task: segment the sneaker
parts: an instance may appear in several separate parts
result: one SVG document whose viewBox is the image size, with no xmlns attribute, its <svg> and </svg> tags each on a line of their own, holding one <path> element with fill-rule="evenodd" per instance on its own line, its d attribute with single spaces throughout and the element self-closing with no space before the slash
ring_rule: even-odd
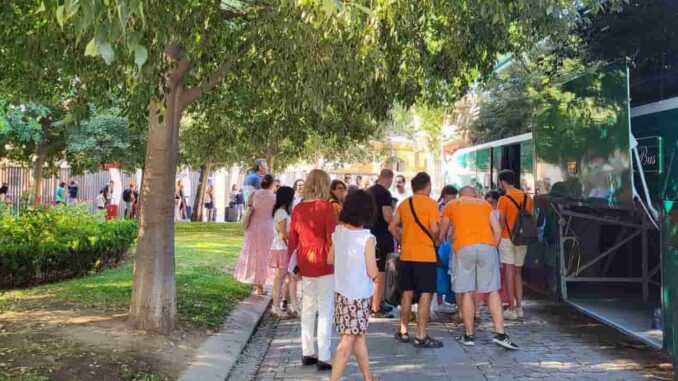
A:
<svg viewBox="0 0 678 381">
<path fill-rule="evenodd" d="M 391 312 L 394 308 L 395 307 L 391 305 L 385 301 L 382 301 L 380 304 L 380 309 L 385 312 Z"/>
<path fill-rule="evenodd" d="M 493 342 L 502 347 L 508 349 L 513 350 L 517 350 L 518 346 L 512 342 L 510 340 L 507 334 L 498 334 L 493 337 Z"/>
<path fill-rule="evenodd" d="M 508 309 L 504 311 L 503 315 L 505 320 L 516 320 L 519 318 L 518 313 L 517 311 Z"/>
<path fill-rule="evenodd" d="M 455 305 L 450 303 L 444 302 L 440 304 L 439 304 L 436 309 L 437 312 L 450 314 L 454 313 L 458 311 L 458 307 Z"/>
<path fill-rule="evenodd" d="M 459 343 L 465 346 L 474 346 L 475 344 L 475 339 L 474 335 L 470 335 L 464 334 L 458 338 Z"/>
<path fill-rule="evenodd" d="M 524 319 L 524 312 L 522 307 L 516 310 L 518 317 L 522 319 L 523 317 Z"/>
<path fill-rule="evenodd" d="M 372 311 L 370 312 L 370 316 L 371 318 L 386 319 L 391 319 L 395 317 L 392 314 L 383 312 L 384 311 L 378 310 L 380 311 Z"/>
</svg>

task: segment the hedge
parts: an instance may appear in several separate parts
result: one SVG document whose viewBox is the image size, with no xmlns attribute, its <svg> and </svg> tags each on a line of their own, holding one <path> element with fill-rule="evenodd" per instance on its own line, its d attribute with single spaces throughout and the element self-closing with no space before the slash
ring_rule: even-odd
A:
<svg viewBox="0 0 678 381">
<path fill-rule="evenodd" d="M 85 275 L 119 263 L 135 240 L 137 233 L 137 222 L 133 220 L 114 219 L 107 222 L 101 214 L 92 214 L 83 207 L 73 206 L 54 206 L 52 207 L 39 207 L 22 212 L 19 216 L 0 216 L 0 288 L 26 286 Z"/>
</svg>

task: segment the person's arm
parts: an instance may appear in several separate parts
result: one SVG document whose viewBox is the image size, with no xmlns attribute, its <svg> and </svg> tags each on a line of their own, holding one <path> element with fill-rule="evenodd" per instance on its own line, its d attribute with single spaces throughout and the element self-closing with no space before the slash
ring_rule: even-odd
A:
<svg viewBox="0 0 678 381">
<path fill-rule="evenodd" d="M 499 200 L 497 206 L 497 211 L 499 212 L 498 221 L 499 224 L 501 229 L 506 229 L 506 215 L 507 201 L 505 197 L 505 196 L 499 198 Z"/>
<path fill-rule="evenodd" d="M 286 219 L 283 219 L 277 222 L 276 230 L 278 235 L 278 236 L 281 240 L 286 241 L 288 238 L 287 226 Z"/>
<path fill-rule="evenodd" d="M 430 232 L 434 242 L 438 240 L 441 231 L 440 226 L 440 216 L 437 205 L 435 205 L 432 211 L 429 216 L 429 222 Z"/>
<path fill-rule="evenodd" d="M 393 218 L 389 224 L 388 230 L 397 241 L 399 242 L 403 241 L 402 240 L 401 219 L 399 213 L 395 212 L 397 213 L 393 216 Z"/>
<path fill-rule="evenodd" d="M 333 205 L 328 202 L 326 204 L 327 206 L 324 212 L 325 224 L 325 229 L 326 229 L 325 233 L 326 241 L 330 243 L 332 242 L 332 236 L 338 223 L 337 220 L 336 214 L 335 214 Z"/>
<path fill-rule="evenodd" d="M 379 270 L 377 266 L 376 255 L 376 241 L 375 237 L 370 237 L 366 243 L 365 254 L 367 270 L 367 274 L 371 279 L 375 279 L 379 275 Z"/>
<path fill-rule="evenodd" d="M 291 257 L 297 248 L 298 244 L 298 233 L 296 227 L 296 221 L 298 213 L 293 212 L 292 214 L 289 233 L 288 240 L 288 255 Z"/>
<path fill-rule="evenodd" d="M 390 204 L 387 206 L 382 206 L 381 209 L 382 214 L 383 218 L 386 223 L 390 223 L 393 218 L 393 210 L 391 205 Z"/>
<path fill-rule="evenodd" d="M 437 244 L 439 245 L 441 244 L 445 241 L 447 233 L 448 232 L 450 227 L 451 221 L 449 218 L 444 215 L 443 216 L 440 225 L 440 233 L 437 240 Z"/>
<path fill-rule="evenodd" d="M 490 224 L 492 229 L 494 242 L 495 246 L 499 245 L 500 240 L 501 242 L 502 231 L 502 227 L 494 213 L 490 213 Z"/>
<path fill-rule="evenodd" d="M 328 254 L 327 260 L 327 264 L 332 265 L 334 264 L 334 260 L 335 254 L 334 246 L 333 243 L 330 247 Z"/>
</svg>

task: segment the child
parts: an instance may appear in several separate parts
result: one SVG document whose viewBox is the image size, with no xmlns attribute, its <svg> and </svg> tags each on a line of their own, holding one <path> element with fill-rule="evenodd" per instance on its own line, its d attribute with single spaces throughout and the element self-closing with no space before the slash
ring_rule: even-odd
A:
<svg viewBox="0 0 678 381">
<path fill-rule="evenodd" d="M 436 311 L 440 313 L 446 313 L 450 314 L 458 311 L 458 307 L 455 303 L 456 299 L 451 289 L 451 276 L 448 271 L 450 267 L 452 251 L 451 241 L 448 238 L 448 232 L 444 232 L 442 237 L 443 241 L 439 247 L 437 252 L 439 260 L 437 271 L 436 281 L 437 307 Z M 439 209 L 441 213 L 447 203 L 457 197 L 458 191 L 453 185 L 445 185 L 442 190 L 438 201 L 439 205 Z"/>
<path fill-rule="evenodd" d="M 274 237 L 271 248 L 269 260 L 269 266 L 275 270 L 275 275 L 273 284 L 272 299 L 273 306 L 271 314 L 276 317 L 284 317 L 284 313 L 280 308 L 280 295 L 282 287 L 286 277 L 289 263 L 288 248 L 287 244 L 290 220 L 290 215 L 295 193 L 291 187 L 281 186 L 276 193 L 276 202 L 273 209 L 273 225 Z M 289 315 L 297 315 L 296 308 L 296 295 L 290 295 L 292 306 L 289 311 Z"/>
<path fill-rule="evenodd" d="M 342 336 L 334 356 L 332 367 L 331 380 L 340 380 L 352 352 L 355 356 L 364 379 L 370 381 L 374 379 L 370 372 L 366 336 L 370 311 L 370 304 L 374 289 L 373 283 L 378 274 L 375 252 L 376 238 L 363 226 L 371 224 L 376 217 L 376 207 L 373 199 L 365 190 L 356 190 L 348 195 L 339 216 L 340 223 L 336 228 L 332 236 L 332 245 L 327 262 L 334 265 L 335 308 L 334 321 L 337 332 Z"/>
<path fill-rule="evenodd" d="M 105 209 L 106 199 L 104 194 L 104 190 L 101 190 L 96 198 L 95 203 L 97 211 L 98 210 L 103 210 Z"/>
</svg>

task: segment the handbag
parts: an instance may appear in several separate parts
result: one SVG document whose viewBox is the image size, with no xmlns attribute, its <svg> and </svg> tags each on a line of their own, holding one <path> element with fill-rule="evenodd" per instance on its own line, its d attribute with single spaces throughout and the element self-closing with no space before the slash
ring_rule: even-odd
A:
<svg viewBox="0 0 678 381">
<path fill-rule="evenodd" d="M 246 231 L 249 227 L 251 223 L 252 216 L 254 212 L 253 202 L 253 198 L 256 193 L 256 190 L 249 198 L 247 207 L 243 214 L 241 221 L 241 227 L 243 231 Z"/>
<path fill-rule="evenodd" d="M 436 257 L 437 267 L 444 267 L 444 263 L 438 255 L 436 248 L 436 242 L 433 238 L 430 232 L 424 226 L 419 219 L 415 211 L 413 204 L 413 197 L 410 197 L 408 201 L 410 208 L 411 212 L 416 223 L 419 227 L 431 240 L 433 244 L 434 250 Z"/>
</svg>

